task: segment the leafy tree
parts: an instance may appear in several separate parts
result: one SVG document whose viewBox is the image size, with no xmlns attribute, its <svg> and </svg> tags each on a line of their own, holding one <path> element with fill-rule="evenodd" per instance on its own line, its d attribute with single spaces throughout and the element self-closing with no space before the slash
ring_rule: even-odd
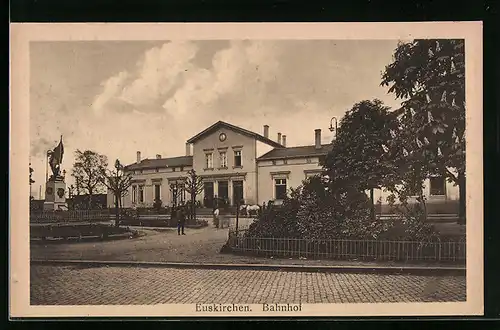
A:
<svg viewBox="0 0 500 330">
<path fill-rule="evenodd" d="M 202 191 L 204 186 L 203 183 L 203 179 L 197 175 L 195 170 L 191 169 L 188 173 L 187 178 L 185 182 L 184 189 L 190 196 L 190 219 L 196 219 L 196 198 Z"/>
<path fill-rule="evenodd" d="M 381 101 L 376 99 L 372 101 L 365 100 L 355 104 L 343 117 L 331 150 L 328 154 L 323 163 L 324 168 L 330 180 L 331 187 L 335 189 L 342 189 L 346 187 L 356 188 L 360 191 L 370 190 L 372 219 L 375 218 L 373 195 L 373 188 L 380 188 L 386 176 L 393 172 L 394 168 L 391 163 L 382 161 L 384 153 L 382 145 L 392 138 L 390 133 L 397 125 L 396 117 L 389 112 L 389 108 L 383 105 Z"/>
<path fill-rule="evenodd" d="M 403 130 L 407 132 L 401 142 L 406 146 L 408 154 L 418 154 L 420 157 L 414 157 L 415 167 L 419 167 L 427 174 L 437 174 L 442 175 L 459 187 L 460 204 L 459 211 L 460 222 L 465 224 L 465 85 L 465 66 L 464 39 L 435 40 L 427 39 L 400 43 L 394 53 L 393 62 L 386 67 L 382 77 L 381 85 L 389 87 L 389 92 L 395 93 L 396 97 L 402 100 L 402 107 L 397 112 L 403 122 Z"/>
<path fill-rule="evenodd" d="M 122 207 L 122 197 L 127 196 L 128 190 L 132 184 L 132 177 L 130 173 L 125 172 L 124 167 L 117 158 L 115 162 L 114 170 L 105 169 L 104 167 L 102 170 L 102 177 L 101 175 L 102 182 L 113 194 L 115 198 L 116 219 L 115 224 L 117 227 L 119 224 L 119 219 L 120 211 Z"/>
<path fill-rule="evenodd" d="M 104 176 L 105 170 L 108 166 L 107 157 L 96 152 L 89 150 L 82 151 L 78 150 L 75 153 L 75 162 L 73 166 L 71 175 L 74 177 L 78 185 L 78 189 L 86 191 L 89 197 L 88 202 L 88 209 L 92 208 L 92 195 L 101 191 L 104 187 Z"/>
</svg>

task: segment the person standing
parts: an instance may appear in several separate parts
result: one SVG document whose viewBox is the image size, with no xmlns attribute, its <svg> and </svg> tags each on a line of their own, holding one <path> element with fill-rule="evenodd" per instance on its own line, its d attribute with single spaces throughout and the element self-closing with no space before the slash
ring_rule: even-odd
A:
<svg viewBox="0 0 500 330">
<path fill-rule="evenodd" d="M 219 209 L 217 208 L 216 207 L 213 213 L 213 220 L 215 225 L 218 230 L 219 226 Z"/>
<path fill-rule="evenodd" d="M 184 231 L 185 223 L 185 213 L 183 207 L 179 207 L 177 210 L 176 217 L 177 217 L 178 225 L 178 235 L 185 235 Z"/>
</svg>

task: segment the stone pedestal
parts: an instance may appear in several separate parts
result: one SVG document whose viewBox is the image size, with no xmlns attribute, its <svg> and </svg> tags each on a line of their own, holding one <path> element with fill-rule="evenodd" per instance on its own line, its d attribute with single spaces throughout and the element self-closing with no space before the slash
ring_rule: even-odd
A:
<svg viewBox="0 0 500 330">
<path fill-rule="evenodd" d="M 68 209 L 65 196 L 66 192 L 66 185 L 63 178 L 51 178 L 46 184 L 45 200 L 44 205 L 44 210 L 51 210 L 49 211 L 58 210 L 66 210 Z"/>
</svg>

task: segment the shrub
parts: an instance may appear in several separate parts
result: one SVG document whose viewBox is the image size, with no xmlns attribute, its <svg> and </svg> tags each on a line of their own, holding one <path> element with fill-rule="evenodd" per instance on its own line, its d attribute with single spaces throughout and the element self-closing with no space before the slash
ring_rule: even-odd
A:
<svg viewBox="0 0 500 330">
<path fill-rule="evenodd" d="M 291 192 L 290 196 L 286 198 L 281 206 L 269 206 L 264 208 L 256 221 L 251 224 L 246 234 L 249 237 L 297 238 L 318 240 L 323 239 L 329 240 L 336 239 L 369 240 L 409 240 L 416 241 L 433 239 L 438 235 L 433 226 L 425 221 L 425 206 L 417 204 L 410 207 L 406 206 L 397 210 L 399 216 L 390 220 L 372 219 L 370 200 L 364 192 L 358 190 L 354 187 L 338 187 L 329 188 L 321 177 L 313 177 L 303 182 L 301 186 Z"/>
<path fill-rule="evenodd" d="M 313 239 L 373 239 L 387 230 L 388 224 L 371 220 L 369 200 L 365 193 L 352 189 L 342 189 L 333 193 L 329 191 L 321 177 L 314 177 L 304 181 L 303 185 L 292 191 L 290 195 L 280 207 L 272 206 L 264 208 L 262 213 L 257 220 L 250 227 L 247 233 L 248 237 L 279 237 Z"/>
<path fill-rule="evenodd" d="M 283 205 L 279 207 L 271 206 L 264 208 L 258 218 L 248 227 L 247 236 L 252 237 L 274 237 L 279 238 L 283 237 L 294 238 L 301 238 L 297 223 L 297 214 L 299 209 L 298 196 L 298 191 L 292 191 L 292 194 L 283 201 Z"/>
</svg>

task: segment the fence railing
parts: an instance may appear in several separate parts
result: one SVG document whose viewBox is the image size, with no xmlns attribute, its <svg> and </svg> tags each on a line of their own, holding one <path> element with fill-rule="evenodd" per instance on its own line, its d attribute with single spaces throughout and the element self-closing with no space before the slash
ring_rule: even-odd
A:
<svg viewBox="0 0 500 330">
<path fill-rule="evenodd" d="M 395 261 L 460 262 L 465 262 L 466 254 L 466 240 L 443 242 L 438 239 L 422 241 L 393 241 L 371 240 L 347 240 L 343 239 L 327 240 L 313 240 L 289 238 L 269 238 L 247 237 L 247 229 L 239 229 L 237 233 L 234 228 L 230 228 L 229 235 L 229 245 L 233 251 L 257 255 L 280 257 L 302 257 L 312 259 L 356 260 Z"/>
<path fill-rule="evenodd" d="M 81 210 L 68 210 L 64 211 L 60 210 L 54 211 L 32 209 L 30 212 L 30 223 L 42 224 L 55 223 L 87 222 L 99 222 L 111 220 L 115 220 L 117 209 Z M 144 213 L 140 213 L 132 209 L 120 209 L 120 219 L 123 220 L 157 220 L 168 221 L 171 217 L 170 213 L 166 214 Z M 197 216 L 198 219 L 211 219 L 211 216 Z"/>
<path fill-rule="evenodd" d="M 50 223 L 57 222 L 55 223 L 74 222 L 93 222 L 106 221 L 110 220 L 114 217 L 114 213 L 107 209 L 101 210 L 74 210 L 60 211 L 34 210 L 30 211 L 30 223 Z"/>
</svg>

